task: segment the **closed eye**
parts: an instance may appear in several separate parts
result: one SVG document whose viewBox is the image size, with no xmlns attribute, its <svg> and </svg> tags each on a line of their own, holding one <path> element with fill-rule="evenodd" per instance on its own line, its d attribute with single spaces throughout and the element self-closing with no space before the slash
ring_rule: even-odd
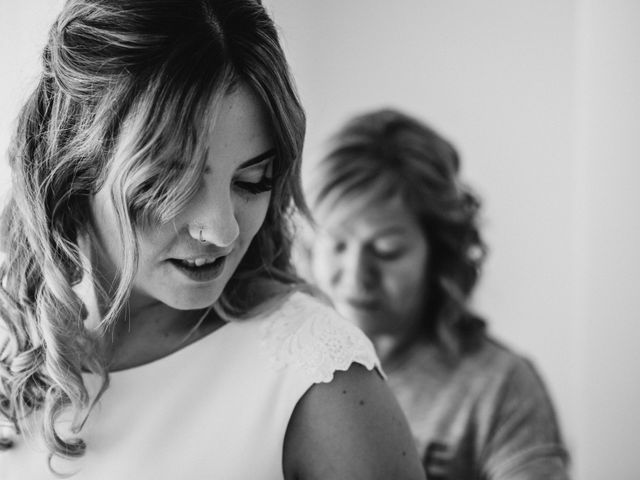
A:
<svg viewBox="0 0 640 480">
<path fill-rule="evenodd" d="M 254 163 L 249 166 L 239 169 L 237 174 L 233 182 L 233 186 L 251 194 L 258 194 L 272 190 L 273 186 L 273 169 L 274 153 L 272 149 L 267 156 L 262 156 L 258 163 Z"/>
<path fill-rule="evenodd" d="M 405 248 L 400 248 L 392 250 L 386 250 L 378 249 L 374 247 L 373 252 L 376 257 L 382 260 L 391 261 L 398 259 L 403 256 L 405 252 Z"/>
<path fill-rule="evenodd" d="M 237 187 L 249 193 L 253 194 L 257 194 L 267 192 L 273 189 L 273 178 L 269 177 L 263 176 L 259 181 L 255 182 L 235 181 L 234 184 Z"/>
<path fill-rule="evenodd" d="M 403 239 L 401 234 L 393 231 L 390 233 L 388 232 L 382 235 L 373 241 L 370 246 L 371 250 L 374 255 L 382 260 L 395 260 L 403 256 L 407 249 L 407 246 Z"/>
</svg>

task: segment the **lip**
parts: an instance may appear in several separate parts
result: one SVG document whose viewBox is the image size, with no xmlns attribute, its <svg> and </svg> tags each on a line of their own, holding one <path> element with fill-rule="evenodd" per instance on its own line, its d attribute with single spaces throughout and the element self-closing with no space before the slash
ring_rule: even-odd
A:
<svg viewBox="0 0 640 480">
<path fill-rule="evenodd" d="M 190 267 L 186 266 L 177 259 L 171 259 L 167 261 L 178 271 L 190 280 L 201 283 L 211 282 L 220 276 L 223 272 L 226 261 L 226 256 L 219 256 L 213 263 L 197 267 Z"/>
</svg>

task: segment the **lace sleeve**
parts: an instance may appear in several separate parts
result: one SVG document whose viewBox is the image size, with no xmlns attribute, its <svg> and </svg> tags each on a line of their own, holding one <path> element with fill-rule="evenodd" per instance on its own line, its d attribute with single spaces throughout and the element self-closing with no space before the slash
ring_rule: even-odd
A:
<svg viewBox="0 0 640 480">
<path fill-rule="evenodd" d="M 307 376 L 312 383 L 331 382 L 335 371 L 346 371 L 355 361 L 371 371 L 374 367 L 384 376 L 372 344 L 360 330 L 339 316 L 333 309 L 317 300 L 304 294 L 295 293 L 276 312 L 272 313 L 263 325 L 263 343 L 269 352 L 272 365 L 276 370 L 294 364 Z"/>
</svg>

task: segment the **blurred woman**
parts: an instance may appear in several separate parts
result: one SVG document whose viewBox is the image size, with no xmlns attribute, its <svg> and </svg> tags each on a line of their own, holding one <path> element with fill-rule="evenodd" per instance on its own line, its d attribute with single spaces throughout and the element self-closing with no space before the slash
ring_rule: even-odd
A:
<svg viewBox="0 0 640 480">
<path fill-rule="evenodd" d="M 478 227 L 479 200 L 459 179 L 460 160 L 453 146 L 425 124 L 399 111 L 380 109 L 351 119 L 332 139 L 328 154 L 323 157 L 313 172 L 309 186 L 311 206 L 317 226 L 312 253 L 312 275 L 341 314 L 361 327 L 373 341 L 391 386 L 407 416 L 429 479 L 500 479 L 523 480 L 567 478 L 566 456 L 550 399 L 541 380 L 531 363 L 491 338 L 485 331 L 485 323 L 468 305 L 486 251 Z"/>
<path fill-rule="evenodd" d="M 77 474 L 82 480 L 101 479 L 413 479 L 424 478 L 405 418 L 376 368 L 374 348 L 361 332 L 337 318 L 330 308 L 310 296 L 291 268 L 289 214 L 298 206 L 304 211 L 299 185 L 299 168 L 305 121 L 273 23 L 256 0 L 69 0 L 51 29 L 38 85 L 22 110 L 10 157 L 13 180 L 11 198 L 2 216 L 4 258 L 0 266 L 0 472 L 2 480 L 39 480 Z"/>
</svg>

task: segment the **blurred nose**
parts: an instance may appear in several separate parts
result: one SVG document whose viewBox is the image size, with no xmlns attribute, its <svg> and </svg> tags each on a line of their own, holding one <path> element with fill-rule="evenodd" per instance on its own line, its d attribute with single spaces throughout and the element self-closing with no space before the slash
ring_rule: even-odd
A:
<svg viewBox="0 0 640 480">
<path fill-rule="evenodd" d="M 220 247 L 228 247 L 239 237 L 239 225 L 235 215 L 235 209 L 230 189 L 216 188 L 203 188 L 195 200 L 193 209 L 190 215 L 192 220 L 189 226 L 189 233 L 194 239 Z"/>
<path fill-rule="evenodd" d="M 359 247 L 353 247 L 347 249 L 344 253 L 334 276 L 334 286 L 343 291 L 343 293 L 349 296 L 361 296 L 369 293 L 375 286 L 377 274 L 375 264 L 364 249 Z"/>
</svg>

